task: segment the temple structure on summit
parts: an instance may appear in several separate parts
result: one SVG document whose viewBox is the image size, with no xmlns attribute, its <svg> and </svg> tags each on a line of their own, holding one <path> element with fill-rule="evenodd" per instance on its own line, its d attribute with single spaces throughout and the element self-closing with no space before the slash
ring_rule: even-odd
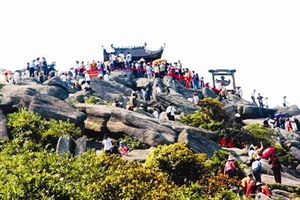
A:
<svg viewBox="0 0 300 200">
<path fill-rule="evenodd" d="M 226 80 L 225 77 L 228 76 L 232 78 L 232 84 L 233 88 L 232 89 L 230 88 L 226 90 L 230 91 L 234 91 L 235 87 L 236 89 L 235 78 L 234 74 L 236 71 L 235 69 L 231 70 L 227 69 L 217 69 L 215 70 L 207 70 L 211 73 L 212 73 L 213 84 L 215 85 L 215 82 L 218 81 L 221 83 L 221 86 L 226 86 L 230 85 L 231 81 L 230 79 Z M 217 77 L 220 77 L 220 79 L 215 78 Z"/>
<path fill-rule="evenodd" d="M 122 52 L 125 56 L 129 53 L 128 52 L 130 53 L 132 57 L 132 61 L 137 61 L 143 58 L 146 61 L 144 62 L 149 62 L 161 58 L 165 47 L 165 44 L 155 51 L 149 50 L 147 48 L 147 43 L 144 43 L 144 46 L 140 46 L 118 47 L 114 47 L 112 43 L 111 46 L 112 51 L 110 52 L 108 52 L 102 45 L 103 51 L 103 56 L 104 62 L 109 60 L 109 55 L 111 54 L 118 55 Z"/>
</svg>

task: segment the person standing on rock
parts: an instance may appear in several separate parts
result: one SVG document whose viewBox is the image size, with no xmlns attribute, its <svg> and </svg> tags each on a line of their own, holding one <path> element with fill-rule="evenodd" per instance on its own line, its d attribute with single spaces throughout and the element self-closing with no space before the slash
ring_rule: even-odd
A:
<svg viewBox="0 0 300 200">
<path fill-rule="evenodd" d="M 257 156 L 255 159 L 255 161 L 253 161 L 252 166 L 252 171 L 253 175 L 255 178 L 256 182 L 261 182 L 261 176 L 262 168 L 262 164 L 260 160 L 261 159 L 260 156 Z"/>
<path fill-rule="evenodd" d="M 273 153 L 270 158 L 269 163 L 270 165 L 271 163 L 271 168 L 273 172 L 274 176 L 275 182 L 281 184 L 281 172 L 284 172 L 280 162 L 278 158 L 275 153 Z"/>
<path fill-rule="evenodd" d="M 289 106 L 289 104 L 286 99 L 286 96 L 284 96 L 283 99 L 283 105 L 285 108 L 288 104 Z"/>
<path fill-rule="evenodd" d="M 257 97 L 259 104 L 260 107 L 264 107 L 263 102 L 263 98 L 260 94 L 259 92 Z"/>
<path fill-rule="evenodd" d="M 171 102 L 170 106 L 167 107 L 166 112 L 169 120 L 174 121 L 175 121 L 175 115 L 176 109 L 174 108 L 174 104 L 172 103 Z"/>
<path fill-rule="evenodd" d="M 255 98 L 256 89 L 255 91 L 254 89 L 251 95 L 251 98 L 255 106 L 256 105 L 257 105 Z"/>
</svg>

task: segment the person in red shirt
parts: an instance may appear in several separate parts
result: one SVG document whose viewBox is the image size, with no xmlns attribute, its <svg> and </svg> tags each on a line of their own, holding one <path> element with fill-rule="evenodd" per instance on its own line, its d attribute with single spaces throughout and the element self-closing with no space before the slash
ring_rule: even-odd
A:
<svg viewBox="0 0 300 200">
<path fill-rule="evenodd" d="M 232 178 L 236 173 L 238 169 L 235 165 L 235 163 L 234 158 L 230 155 L 229 154 L 226 164 L 225 162 L 224 171 L 224 175 L 227 174 L 229 178 Z"/>
<path fill-rule="evenodd" d="M 219 142 L 220 146 L 222 147 L 226 147 L 226 141 L 225 137 L 222 137 Z"/>
<path fill-rule="evenodd" d="M 280 162 L 275 153 L 273 153 L 270 158 L 269 160 L 269 164 L 271 164 L 271 168 L 273 171 L 275 182 L 281 184 L 281 172 L 284 172 Z"/>
<path fill-rule="evenodd" d="M 227 146 L 229 148 L 233 148 L 234 138 L 231 138 L 228 143 Z"/>
</svg>

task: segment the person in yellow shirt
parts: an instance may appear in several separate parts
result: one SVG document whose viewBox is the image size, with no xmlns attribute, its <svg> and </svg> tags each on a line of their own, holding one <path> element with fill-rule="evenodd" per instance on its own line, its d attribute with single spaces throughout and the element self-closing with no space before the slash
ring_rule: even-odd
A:
<svg viewBox="0 0 300 200">
<path fill-rule="evenodd" d="M 241 181 L 241 185 L 244 190 L 243 194 L 244 194 L 245 197 L 247 197 L 251 196 L 253 190 L 252 190 L 255 185 L 255 181 L 253 177 L 253 174 L 251 173 L 249 174 L 247 175 L 249 176 L 244 177 Z"/>
</svg>

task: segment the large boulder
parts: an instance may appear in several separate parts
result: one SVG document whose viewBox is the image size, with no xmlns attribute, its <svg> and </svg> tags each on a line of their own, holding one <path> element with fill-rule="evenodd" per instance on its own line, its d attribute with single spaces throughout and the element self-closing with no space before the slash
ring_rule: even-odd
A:
<svg viewBox="0 0 300 200">
<path fill-rule="evenodd" d="M 278 113 L 282 113 L 286 115 L 286 117 L 291 117 L 293 116 L 300 115 L 300 110 L 297 105 L 291 105 L 289 106 L 282 107 L 280 106 L 275 106 L 274 109 L 276 109 Z"/>
<path fill-rule="evenodd" d="M 156 97 L 156 98 L 159 103 L 166 109 L 171 103 L 174 103 L 175 105 L 176 113 L 179 114 L 182 112 L 185 114 L 192 114 L 197 110 L 199 110 L 199 108 L 200 107 L 196 106 L 181 95 L 179 94 L 170 94 L 168 95 L 163 93 Z"/>
<path fill-rule="evenodd" d="M 152 82 L 147 78 L 139 78 L 137 79 L 136 80 L 136 88 L 139 90 L 143 89 L 145 90 L 147 88 L 151 88 L 152 84 Z"/>
<path fill-rule="evenodd" d="M 11 97 L 7 96 L 3 97 L 4 96 L 0 96 L 0 109 L 5 113 L 9 112 L 13 110 L 13 99 Z"/>
<path fill-rule="evenodd" d="M 141 139 L 151 146 L 156 146 L 160 144 L 170 144 L 176 142 L 177 134 L 171 129 L 160 125 L 154 121 L 158 119 L 151 118 L 139 113 L 133 112 L 118 108 L 113 108 L 112 115 L 107 123 L 107 127 L 110 132 L 123 133 L 127 135 L 137 139 Z"/>
<path fill-rule="evenodd" d="M 76 90 L 68 86 L 67 83 L 63 82 L 59 77 L 54 77 L 44 82 L 43 85 L 54 86 L 61 88 L 67 92 L 68 93 L 73 93 L 77 92 Z"/>
<path fill-rule="evenodd" d="M 6 124 L 7 124 L 7 119 L 5 115 L 3 113 L 1 109 L 0 110 L 0 140 L 4 140 L 9 138 L 9 137 Z"/>
<path fill-rule="evenodd" d="M 201 90 L 203 97 L 212 98 L 216 98 L 217 96 L 217 94 L 209 88 L 205 87 L 201 88 Z"/>
<path fill-rule="evenodd" d="M 129 70 L 130 71 L 120 70 L 115 70 L 110 73 L 110 78 L 116 82 L 133 89 L 136 88 L 136 82 L 134 82 L 135 76 L 134 78 L 133 71 Z"/>
<path fill-rule="evenodd" d="M 92 79 L 91 80 L 91 86 L 93 91 L 101 98 L 106 101 L 111 102 L 115 99 L 118 101 L 123 103 L 124 105 L 127 101 L 124 94 L 124 92 L 132 94 L 131 93 L 132 90 L 124 86 L 111 81 L 106 81 L 94 78 Z"/>
<path fill-rule="evenodd" d="M 73 107 L 65 102 L 54 97 L 43 94 L 34 89 L 26 88 L 22 95 L 21 101 L 22 107 L 24 107 L 31 111 L 35 112 L 39 114 L 43 117 L 49 119 L 54 119 L 59 120 L 68 121 L 77 125 L 81 123 L 83 123 L 86 118 L 86 114 L 82 112 L 78 111 Z"/>
<path fill-rule="evenodd" d="M 263 118 L 270 117 L 274 116 L 275 110 L 270 109 L 266 108 L 258 107 L 259 106 L 245 105 L 239 105 L 241 106 L 237 106 L 237 110 L 239 114 L 240 114 L 243 119 L 248 119 Z"/>
<path fill-rule="evenodd" d="M 300 161 L 300 150 L 297 148 L 292 146 L 290 149 L 290 152 L 293 157 L 299 161 Z"/>
<path fill-rule="evenodd" d="M 19 105 L 20 103 L 21 97 L 23 93 L 26 89 L 34 89 L 41 93 L 46 95 L 55 97 L 62 100 L 68 98 L 69 94 L 63 89 L 59 87 L 55 86 L 47 86 L 39 84 L 34 84 L 36 85 L 5 85 L 2 90 L 3 94 L 3 97 L 10 97 L 12 100 L 14 105 Z"/>
<path fill-rule="evenodd" d="M 176 84 L 174 79 L 170 76 L 164 76 L 163 80 L 163 84 L 167 87 L 165 88 L 168 88 L 170 92 L 170 94 L 176 94 L 178 93 Z"/>
<path fill-rule="evenodd" d="M 192 149 L 194 152 L 199 153 L 203 153 L 207 154 L 208 157 L 212 157 L 214 152 L 220 150 L 220 146 L 218 144 L 211 140 L 209 140 L 196 132 L 195 132 L 190 129 L 183 129 L 185 130 L 181 131 L 178 137 L 178 142 L 181 143 L 186 143 L 188 147 Z"/>
<path fill-rule="evenodd" d="M 64 155 L 68 154 L 69 153 L 73 154 L 74 152 L 75 146 L 75 142 L 71 137 L 67 135 L 65 135 L 61 136 L 58 140 L 56 149 L 56 153 L 63 156 Z"/>
<path fill-rule="evenodd" d="M 163 120 L 157 119 L 152 117 L 148 117 L 143 114 L 134 112 L 119 108 L 103 105 L 75 104 L 76 108 L 81 111 L 87 114 L 88 123 L 86 123 L 86 128 L 96 131 L 100 132 L 99 130 L 107 132 L 111 135 L 118 134 L 116 135 L 125 134 L 131 136 L 137 139 L 141 139 L 145 142 L 153 146 L 160 144 L 168 144 L 172 143 L 177 142 L 178 136 L 185 128 L 188 132 L 192 132 L 200 135 L 210 140 L 216 140 L 218 136 L 216 133 L 203 129 L 192 127 L 175 121 Z"/>
</svg>

